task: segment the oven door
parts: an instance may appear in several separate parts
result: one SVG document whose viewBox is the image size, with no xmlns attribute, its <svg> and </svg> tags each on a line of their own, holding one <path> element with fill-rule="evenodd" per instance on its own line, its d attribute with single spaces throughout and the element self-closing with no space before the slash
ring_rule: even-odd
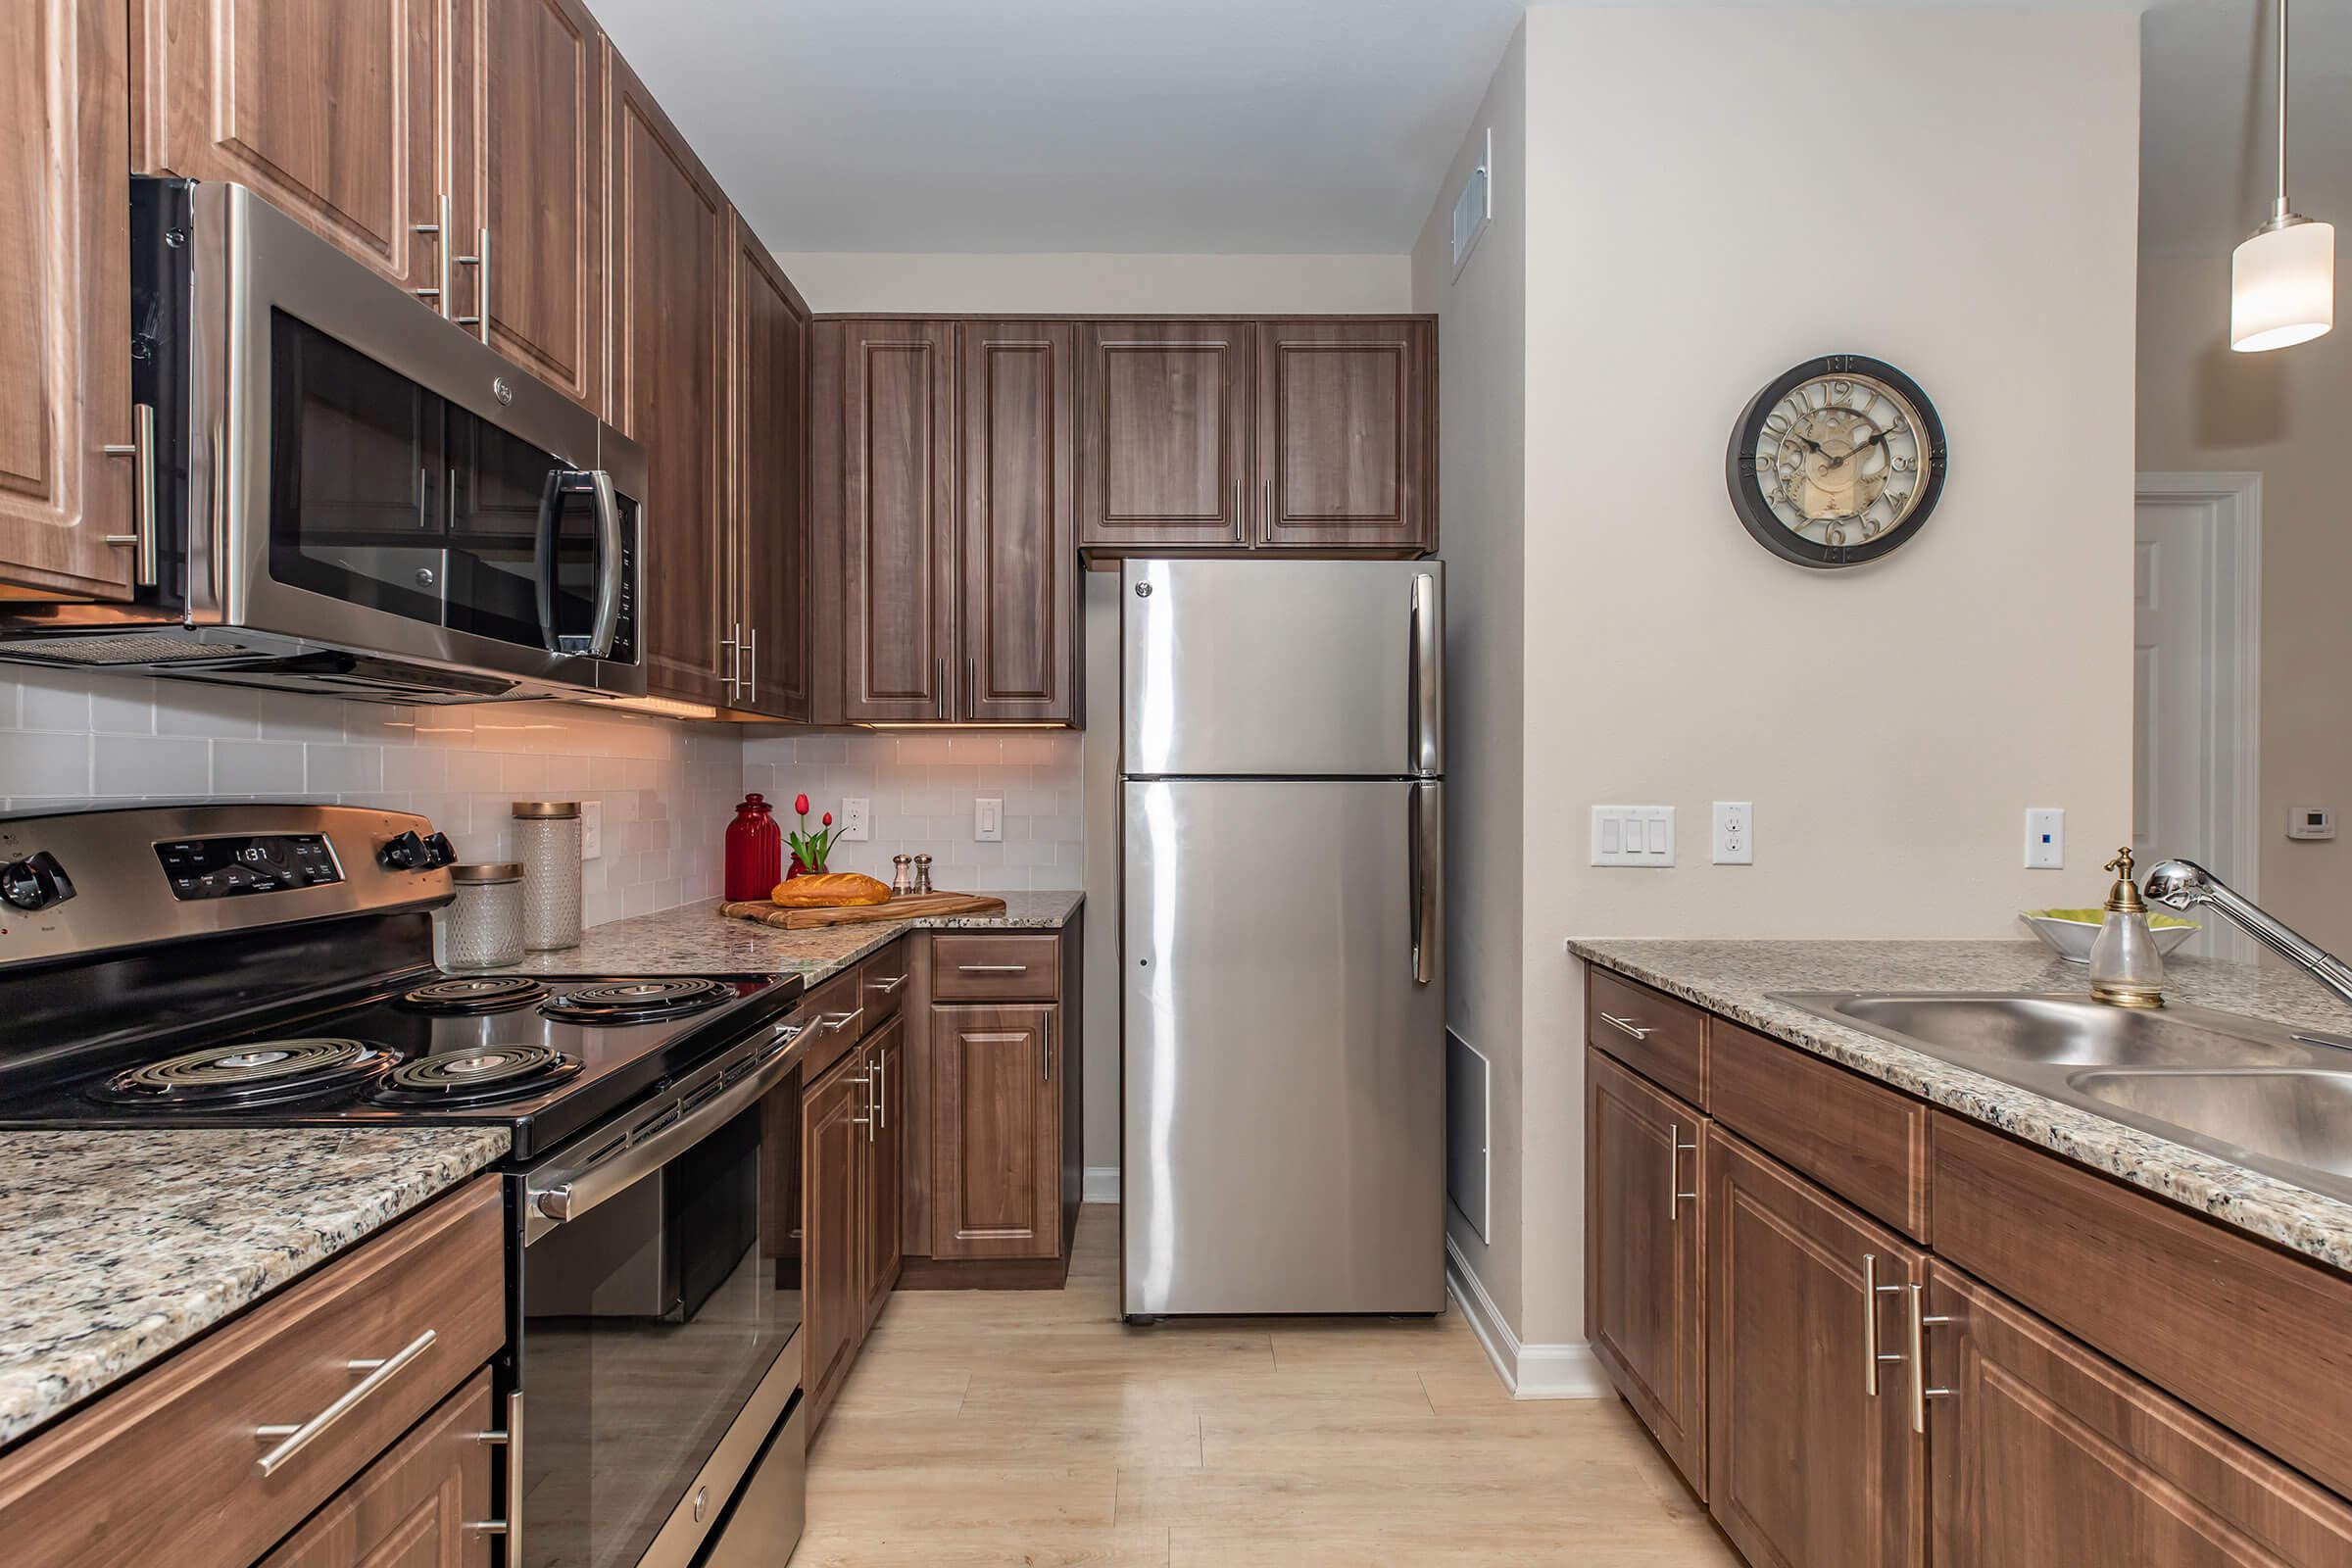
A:
<svg viewBox="0 0 2352 1568">
<path fill-rule="evenodd" d="M 515 1378 L 529 1421 L 519 1451 L 521 1530 L 508 1561 L 529 1568 L 682 1568 L 697 1558 L 754 1468 L 770 1484 L 775 1436 L 796 1409 L 800 1385 L 800 1064 L 776 1060 L 648 1134 L 624 1121 L 584 1136 L 518 1177 L 525 1245 L 519 1253 Z M 630 1142 L 624 1153 L 592 1157 L 614 1137 Z M 638 1111 L 632 1120 L 661 1123 L 665 1113 Z"/>
<path fill-rule="evenodd" d="M 196 288 L 199 345 L 220 345 L 189 377 L 190 445 L 217 428 L 224 454 L 219 547 L 221 617 L 231 625 L 359 652 L 587 693 L 641 694 L 635 624 L 644 455 L 590 415 L 239 186 L 198 184 L 192 196 L 199 269 L 215 268 L 227 286 Z"/>
</svg>

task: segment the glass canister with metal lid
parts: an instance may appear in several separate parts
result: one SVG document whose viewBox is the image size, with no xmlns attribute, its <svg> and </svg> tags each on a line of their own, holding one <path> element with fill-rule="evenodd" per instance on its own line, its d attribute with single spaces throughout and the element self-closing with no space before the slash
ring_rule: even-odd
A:
<svg viewBox="0 0 2352 1568">
<path fill-rule="evenodd" d="M 523 922 L 524 866 L 517 861 L 463 863 L 450 867 L 454 894 L 446 912 L 444 964 L 452 969 L 484 969 L 507 967 L 521 962 L 525 953 Z"/>
<path fill-rule="evenodd" d="M 550 951 L 577 946 L 582 933 L 581 805 L 573 801 L 515 801 L 512 806 L 514 850 L 524 870 L 522 894 L 522 927 L 525 947 L 532 951 Z"/>
</svg>

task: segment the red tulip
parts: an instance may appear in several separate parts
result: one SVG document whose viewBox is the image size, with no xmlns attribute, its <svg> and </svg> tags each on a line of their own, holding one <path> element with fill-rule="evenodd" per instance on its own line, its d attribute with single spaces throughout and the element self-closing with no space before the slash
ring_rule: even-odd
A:
<svg viewBox="0 0 2352 1568">
<path fill-rule="evenodd" d="M 809 808 L 809 798 L 805 792 L 796 796 L 795 807 L 796 813 L 805 816 Z"/>
<path fill-rule="evenodd" d="M 833 819 L 832 815 L 829 811 L 822 814 L 821 819 L 821 825 L 828 827 L 832 824 Z"/>
</svg>

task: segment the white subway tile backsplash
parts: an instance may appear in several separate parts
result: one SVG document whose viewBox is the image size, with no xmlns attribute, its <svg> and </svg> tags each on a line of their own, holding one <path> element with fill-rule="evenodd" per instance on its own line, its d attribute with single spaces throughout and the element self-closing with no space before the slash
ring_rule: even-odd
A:
<svg viewBox="0 0 2352 1568">
<path fill-rule="evenodd" d="M 221 795 L 298 796 L 305 792 L 305 763 L 302 745 L 286 742 L 219 739 L 213 742 L 211 792 Z"/>
<path fill-rule="evenodd" d="M 92 789 L 95 796 L 111 798 L 148 798 L 200 796 L 211 792 L 210 742 L 192 738 L 99 733 L 92 741 Z"/>
</svg>

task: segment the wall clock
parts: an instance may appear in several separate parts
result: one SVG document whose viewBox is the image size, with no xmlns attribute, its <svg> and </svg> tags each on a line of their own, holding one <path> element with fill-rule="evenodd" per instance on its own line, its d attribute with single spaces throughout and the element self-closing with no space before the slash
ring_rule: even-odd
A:
<svg viewBox="0 0 2352 1568">
<path fill-rule="evenodd" d="M 1734 427 L 1727 458 L 1727 479 L 1735 509 L 1749 533 L 1771 553 L 1801 565 L 1832 569 L 1885 557 L 1917 535 L 1935 510 L 1945 477 L 1947 451 L 1940 419 L 1917 382 L 1888 364 L 1859 355 L 1832 355 L 1795 367 L 1768 383 L 1747 405 Z"/>
</svg>

